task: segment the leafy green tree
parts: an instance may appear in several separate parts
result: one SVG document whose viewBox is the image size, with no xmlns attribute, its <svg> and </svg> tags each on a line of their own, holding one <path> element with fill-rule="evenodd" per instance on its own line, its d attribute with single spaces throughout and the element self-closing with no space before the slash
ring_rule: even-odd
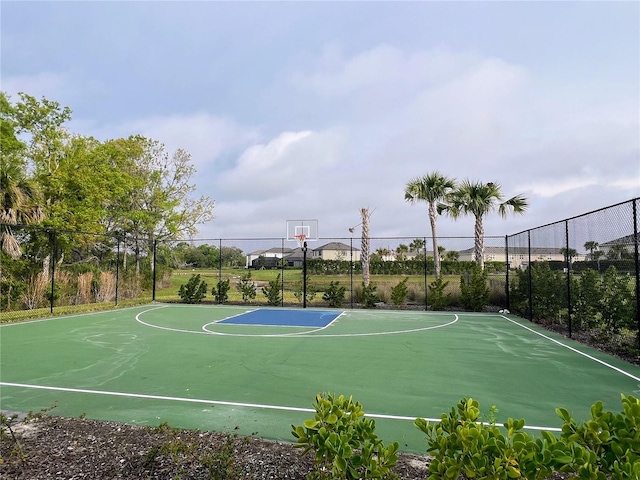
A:
<svg viewBox="0 0 640 480">
<path fill-rule="evenodd" d="M 439 278 L 441 269 L 439 256 L 434 253 L 438 252 L 436 224 L 438 212 L 437 203 L 445 201 L 450 192 L 455 188 L 455 180 L 447 177 L 437 171 L 414 179 L 406 183 L 404 195 L 405 200 L 413 204 L 417 202 L 426 202 L 428 205 L 428 212 L 431 228 L 432 240 L 434 255 L 434 265 L 436 278 Z"/>
<path fill-rule="evenodd" d="M 463 215 L 473 215 L 475 219 L 474 236 L 474 256 L 476 263 L 484 269 L 484 217 L 496 210 L 504 219 L 510 209 L 517 214 L 523 214 L 528 206 L 527 200 L 520 194 L 505 200 L 502 194 L 500 185 L 496 183 L 473 182 L 465 179 L 447 198 L 447 202 L 438 204 L 438 213 L 446 213 L 455 219 Z"/>
</svg>

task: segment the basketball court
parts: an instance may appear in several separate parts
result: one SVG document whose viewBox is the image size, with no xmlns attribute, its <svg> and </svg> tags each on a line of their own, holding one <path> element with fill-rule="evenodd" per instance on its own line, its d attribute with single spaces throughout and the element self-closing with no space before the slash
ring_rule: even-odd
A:
<svg viewBox="0 0 640 480">
<path fill-rule="evenodd" d="M 313 416 L 312 401 L 319 391 L 353 396 L 376 421 L 376 430 L 385 441 L 399 441 L 404 451 L 425 452 L 427 442 L 412 423 L 417 416 L 436 420 L 464 397 L 477 398 L 485 415 L 496 404 L 498 421 L 523 417 L 530 431 L 555 430 L 562 424 L 553 411 L 557 406 L 569 409 L 576 419 L 588 419 L 590 406 L 600 399 L 612 412 L 621 410 L 620 393 L 640 396 L 640 368 L 553 334 L 523 320 L 508 315 L 447 312 L 261 308 L 170 304 L 152 304 L 140 307 L 5 325 L 0 326 L 0 402 L 2 410 L 35 412 L 56 405 L 51 414 L 156 426 L 164 421 L 175 427 L 219 431 L 293 442 L 289 427 Z"/>
</svg>

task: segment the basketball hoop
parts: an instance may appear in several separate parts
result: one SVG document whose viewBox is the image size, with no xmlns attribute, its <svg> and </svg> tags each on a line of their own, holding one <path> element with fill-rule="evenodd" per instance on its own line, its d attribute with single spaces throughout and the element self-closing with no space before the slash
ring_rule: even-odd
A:
<svg viewBox="0 0 640 480">
<path fill-rule="evenodd" d="M 305 247 L 305 243 L 307 236 L 306 234 L 298 234 L 294 236 L 300 248 L 304 248 Z"/>
</svg>

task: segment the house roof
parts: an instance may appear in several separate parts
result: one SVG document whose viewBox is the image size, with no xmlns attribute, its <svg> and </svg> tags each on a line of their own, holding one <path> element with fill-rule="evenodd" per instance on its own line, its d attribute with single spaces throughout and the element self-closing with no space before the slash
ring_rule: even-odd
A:
<svg viewBox="0 0 640 480">
<path fill-rule="evenodd" d="M 602 247 L 610 247 L 616 245 L 634 245 L 634 234 L 630 234 L 622 237 L 617 238 L 608 242 L 603 243 L 598 246 Z"/>
<path fill-rule="evenodd" d="M 329 242 L 329 243 L 313 249 L 315 251 L 331 250 L 335 251 L 339 251 L 350 250 L 352 247 L 341 242 Z M 355 247 L 353 247 L 353 251 L 359 251 L 359 249 Z"/>
<path fill-rule="evenodd" d="M 262 249 L 263 250 L 257 250 L 248 254 L 247 255 L 247 256 L 251 256 L 260 255 L 267 253 L 281 253 L 285 255 L 290 254 L 293 250 L 293 249 L 285 247 L 286 248 L 278 247 L 273 247 L 271 248 L 266 250 Z"/>
<path fill-rule="evenodd" d="M 532 247 L 529 251 L 529 247 L 509 247 L 508 251 L 510 255 L 513 254 L 528 254 L 530 250 L 531 255 L 562 255 L 562 248 L 538 247 Z M 489 253 L 498 254 L 505 254 L 505 247 L 500 247 L 488 246 L 484 248 L 485 254 Z M 464 249 L 459 251 L 460 254 L 464 254 L 468 253 L 471 254 L 474 252 L 474 248 Z"/>
</svg>

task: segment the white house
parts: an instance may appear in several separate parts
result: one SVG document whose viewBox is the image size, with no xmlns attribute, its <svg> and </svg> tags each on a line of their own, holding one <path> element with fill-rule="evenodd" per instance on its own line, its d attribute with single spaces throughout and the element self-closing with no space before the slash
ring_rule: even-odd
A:
<svg viewBox="0 0 640 480">
<path fill-rule="evenodd" d="M 360 261 L 360 250 L 354 247 L 353 247 L 352 251 L 350 246 L 340 242 L 331 242 L 316 248 L 310 251 L 310 258 L 316 259 L 317 258 L 328 260 Z"/>
</svg>

